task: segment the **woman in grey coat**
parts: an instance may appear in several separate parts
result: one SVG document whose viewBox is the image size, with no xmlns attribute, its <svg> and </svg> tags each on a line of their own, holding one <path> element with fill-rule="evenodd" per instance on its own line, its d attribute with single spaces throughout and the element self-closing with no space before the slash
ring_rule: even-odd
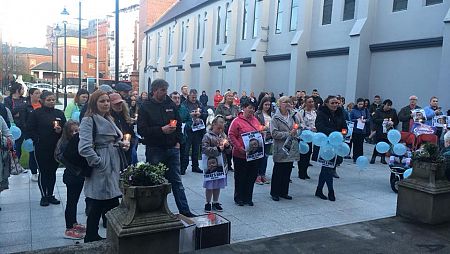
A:
<svg viewBox="0 0 450 254">
<path fill-rule="evenodd" d="M 10 175 L 10 165 L 8 145 L 7 144 L 7 143 L 9 139 L 12 145 L 14 144 L 12 138 L 12 136 L 8 127 L 5 121 L 1 115 L 0 117 L 0 138 L 1 142 L 0 151 L 0 193 L 4 190 L 9 188 L 9 183 L 8 179 Z"/>
<path fill-rule="evenodd" d="M 288 195 L 290 177 L 294 161 L 298 161 L 300 156 L 298 145 L 297 131 L 300 122 L 297 113 L 292 110 L 292 104 L 288 96 L 283 96 L 278 100 L 279 108 L 272 118 L 270 126 L 271 135 L 274 141 L 273 146 L 273 157 L 274 165 L 271 184 L 271 191 L 270 193 L 274 201 L 279 201 L 281 197 L 290 200 L 293 198 Z"/>
<path fill-rule="evenodd" d="M 123 136 L 121 132 L 110 115 L 110 100 L 107 93 L 97 89 L 90 98 L 87 111 L 80 125 L 80 140 L 78 149 L 81 156 L 85 157 L 88 163 L 93 169 L 90 177 L 86 177 L 84 188 L 85 195 L 90 205 L 87 221 L 87 227 L 84 242 L 90 242 L 103 239 L 98 234 L 98 226 L 101 214 L 106 212 L 119 205 L 119 198 L 122 194 L 119 185 L 120 170 L 123 168 L 121 158 L 123 158 L 121 149 L 128 149 L 129 145 L 121 142 Z M 92 139 L 95 135 L 95 140 Z"/>
</svg>

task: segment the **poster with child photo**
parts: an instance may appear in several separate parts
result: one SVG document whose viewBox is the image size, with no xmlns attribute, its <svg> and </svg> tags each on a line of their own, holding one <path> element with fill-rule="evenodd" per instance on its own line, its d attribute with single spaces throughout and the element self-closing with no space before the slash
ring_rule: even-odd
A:
<svg viewBox="0 0 450 254">
<path fill-rule="evenodd" d="M 448 119 L 447 118 L 449 117 L 442 115 L 438 116 L 433 117 L 433 126 L 436 127 L 446 127 L 447 125 L 447 121 Z"/>
<path fill-rule="evenodd" d="M 259 159 L 264 157 L 264 143 L 262 134 L 259 132 L 255 131 L 253 132 L 248 132 L 241 135 L 245 147 L 246 155 L 246 159 L 247 161 L 251 161 Z"/>
<path fill-rule="evenodd" d="M 424 109 L 413 109 L 415 110 L 411 110 L 413 121 L 416 123 L 424 123 L 426 120 L 426 115 Z"/>
<path fill-rule="evenodd" d="M 204 182 L 220 179 L 222 179 L 226 177 L 226 173 L 223 164 L 224 166 L 222 155 L 220 155 L 216 157 L 209 157 L 204 154 L 202 154 L 202 166 L 204 174 Z"/>
</svg>

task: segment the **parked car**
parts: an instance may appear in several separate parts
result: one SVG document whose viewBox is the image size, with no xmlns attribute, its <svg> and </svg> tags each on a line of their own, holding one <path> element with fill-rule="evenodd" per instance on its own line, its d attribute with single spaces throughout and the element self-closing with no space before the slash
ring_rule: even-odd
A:
<svg viewBox="0 0 450 254">
<path fill-rule="evenodd" d="M 52 86 L 50 84 L 42 83 L 36 83 L 31 85 L 31 88 L 36 88 L 40 90 L 41 92 L 45 90 L 50 91 L 52 91 Z"/>
</svg>

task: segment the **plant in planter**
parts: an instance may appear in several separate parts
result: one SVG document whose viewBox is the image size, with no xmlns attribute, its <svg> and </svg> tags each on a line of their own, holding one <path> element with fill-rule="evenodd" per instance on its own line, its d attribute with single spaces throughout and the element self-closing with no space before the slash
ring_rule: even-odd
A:
<svg viewBox="0 0 450 254">
<path fill-rule="evenodd" d="M 429 179 L 429 184 L 435 184 L 436 180 L 445 180 L 445 159 L 439 151 L 439 147 L 435 144 L 431 143 L 426 143 L 419 149 L 413 153 L 412 159 L 412 163 L 413 169 L 412 178 L 416 178 Z"/>
<path fill-rule="evenodd" d="M 108 224 L 107 231 L 107 237 L 112 243 L 112 253 L 136 253 L 151 249 L 156 253 L 178 253 L 179 230 L 184 226 L 168 208 L 167 201 L 167 196 L 171 191 L 171 186 L 164 177 L 168 169 L 165 165 L 161 163 L 156 165 L 141 162 L 136 165 L 132 165 L 121 172 L 121 186 L 123 194 L 122 204 L 116 208 L 107 213 Z"/>
</svg>

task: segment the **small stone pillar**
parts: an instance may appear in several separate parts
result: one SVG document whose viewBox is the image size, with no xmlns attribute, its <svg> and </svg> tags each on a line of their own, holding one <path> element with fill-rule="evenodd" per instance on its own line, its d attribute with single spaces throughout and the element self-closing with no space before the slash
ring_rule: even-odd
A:
<svg viewBox="0 0 450 254">
<path fill-rule="evenodd" d="M 182 222 L 173 214 L 169 210 L 167 204 L 167 194 L 171 192 L 171 184 L 163 184 L 163 185 L 148 187 L 124 187 L 123 190 L 124 195 L 121 205 L 106 214 L 108 221 L 107 236 L 107 240 L 111 242 L 111 248 L 114 253 L 126 254 L 137 253 L 162 253 L 167 254 L 179 252 L 179 240 L 180 230 L 183 226 Z"/>
<path fill-rule="evenodd" d="M 445 176 L 445 168 L 450 165 L 445 163 L 429 163 L 417 161 L 413 161 L 413 168 L 412 175 L 399 183 L 399 187 L 397 205 L 397 216 L 405 217 L 417 221 L 429 224 L 438 224 L 448 222 L 450 221 L 450 183 Z"/>
</svg>

